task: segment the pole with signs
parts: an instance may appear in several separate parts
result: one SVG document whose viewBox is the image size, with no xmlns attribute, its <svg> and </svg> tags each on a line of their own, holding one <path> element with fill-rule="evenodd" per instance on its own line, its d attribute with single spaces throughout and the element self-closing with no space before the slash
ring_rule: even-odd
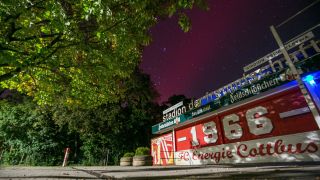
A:
<svg viewBox="0 0 320 180">
<path fill-rule="evenodd" d="M 175 130 L 173 127 L 172 134 L 173 148 L 172 147 L 173 153 L 173 157 L 172 155 L 173 161 L 173 165 L 175 165 L 175 159 L 176 145 L 175 138 L 176 140 L 175 135 Z"/>
<path fill-rule="evenodd" d="M 290 57 L 286 49 L 283 44 L 283 43 L 274 26 L 270 26 L 270 29 L 276 41 L 279 46 L 282 53 L 293 75 L 297 81 L 300 89 L 307 103 L 309 108 L 313 115 L 319 128 L 320 128 L 320 118 L 319 113 L 307 90 L 305 86 L 297 69 L 290 58 Z"/>
</svg>

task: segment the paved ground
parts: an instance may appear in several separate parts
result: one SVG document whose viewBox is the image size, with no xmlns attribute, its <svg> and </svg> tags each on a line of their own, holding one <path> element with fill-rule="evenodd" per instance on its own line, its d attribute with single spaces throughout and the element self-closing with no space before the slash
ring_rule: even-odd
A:
<svg viewBox="0 0 320 180">
<path fill-rule="evenodd" d="M 219 165 L 197 166 L 180 166 L 158 167 L 130 167 L 108 166 L 98 166 L 90 167 L 86 166 L 66 167 L 0 167 L 0 179 L 178 179 L 200 179 L 198 178 L 207 179 L 315 179 L 320 180 L 320 165 L 316 164 L 306 164 L 302 165 L 292 164 L 290 165 L 259 165 L 223 166 Z"/>
</svg>

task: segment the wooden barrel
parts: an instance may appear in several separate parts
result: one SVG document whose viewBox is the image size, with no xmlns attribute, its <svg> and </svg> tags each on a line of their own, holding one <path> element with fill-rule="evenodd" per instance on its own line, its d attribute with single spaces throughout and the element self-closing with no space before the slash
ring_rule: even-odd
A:
<svg viewBox="0 0 320 180">
<path fill-rule="evenodd" d="M 132 166 L 132 162 L 133 158 L 131 157 L 122 157 L 120 160 L 120 166 Z"/>
<path fill-rule="evenodd" d="M 148 155 L 143 155 L 145 156 L 134 156 L 133 159 L 133 166 L 152 166 L 152 156 Z"/>
</svg>

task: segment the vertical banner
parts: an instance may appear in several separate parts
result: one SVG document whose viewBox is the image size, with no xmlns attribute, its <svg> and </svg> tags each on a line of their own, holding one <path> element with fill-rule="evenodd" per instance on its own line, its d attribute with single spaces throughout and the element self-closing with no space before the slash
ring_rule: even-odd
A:
<svg viewBox="0 0 320 180">
<path fill-rule="evenodd" d="M 169 133 L 153 139 L 151 141 L 151 151 L 153 159 L 153 165 L 173 165 L 174 163 L 173 141 L 173 137 L 172 133 Z"/>
</svg>

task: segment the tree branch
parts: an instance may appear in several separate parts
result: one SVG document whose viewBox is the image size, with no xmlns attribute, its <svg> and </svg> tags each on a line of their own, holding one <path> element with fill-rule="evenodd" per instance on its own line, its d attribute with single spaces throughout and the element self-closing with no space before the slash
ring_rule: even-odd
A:
<svg viewBox="0 0 320 180">
<path fill-rule="evenodd" d="M 7 80 L 11 78 L 15 75 L 21 72 L 22 70 L 22 68 L 16 68 L 15 70 L 11 71 L 0 76 L 0 82 Z"/>
<path fill-rule="evenodd" d="M 10 20 L 11 19 L 15 19 L 15 20 L 19 18 L 21 14 L 22 13 L 19 13 L 15 15 L 10 15 L 10 14 L 5 17 L 4 20 L 6 22 Z"/>
<path fill-rule="evenodd" d="M 10 22 L 10 27 L 6 35 L 10 42 L 11 40 L 12 42 L 13 36 L 13 34 L 17 31 L 21 29 L 22 28 L 16 28 L 15 23 L 16 22 Z"/>
<path fill-rule="evenodd" d="M 126 21 L 131 18 L 133 17 L 131 16 L 130 16 L 126 17 L 126 18 L 116 22 L 112 25 L 108 27 L 104 30 L 101 32 L 103 33 L 108 31 L 112 29 L 118 25 Z"/>
<path fill-rule="evenodd" d="M 31 2 L 29 7 L 27 7 L 27 10 L 29 10 L 36 7 L 36 8 L 40 8 L 43 9 L 37 5 L 41 4 L 39 3 L 45 2 L 45 0 L 41 0 L 37 2 L 32 4 Z"/>
<path fill-rule="evenodd" d="M 78 44 L 68 44 L 70 45 L 60 46 L 56 47 L 53 51 L 46 56 L 45 59 L 47 59 L 57 52 L 60 48 L 61 49 L 69 47 L 76 45 Z"/>
<path fill-rule="evenodd" d="M 52 34 L 42 34 L 38 36 L 31 36 L 19 39 L 19 38 L 12 37 L 11 40 L 12 41 L 26 41 L 35 39 L 40 38 L 49 38 L 62 35 L 62 33 L 54 33 Z"/>
<path fill-rule="evenodd" d="M 52 42 L 51 40 L 51 43 L 47 46 L 44 48 L 49 48 L 56 44 L 58 42 L 59 42 L 63 34 L 59 34 Z"/>
<path fill-rule="evenodd" d="M 0 49 L 0 53 L 3 53 L 1 51 L 10 51 L 18 53 L 24 55 L 29 55 L 29 53 L 20 51 L 17 50 L 12 48 L 6 47 L 0 44 Z"/>
</svg>

